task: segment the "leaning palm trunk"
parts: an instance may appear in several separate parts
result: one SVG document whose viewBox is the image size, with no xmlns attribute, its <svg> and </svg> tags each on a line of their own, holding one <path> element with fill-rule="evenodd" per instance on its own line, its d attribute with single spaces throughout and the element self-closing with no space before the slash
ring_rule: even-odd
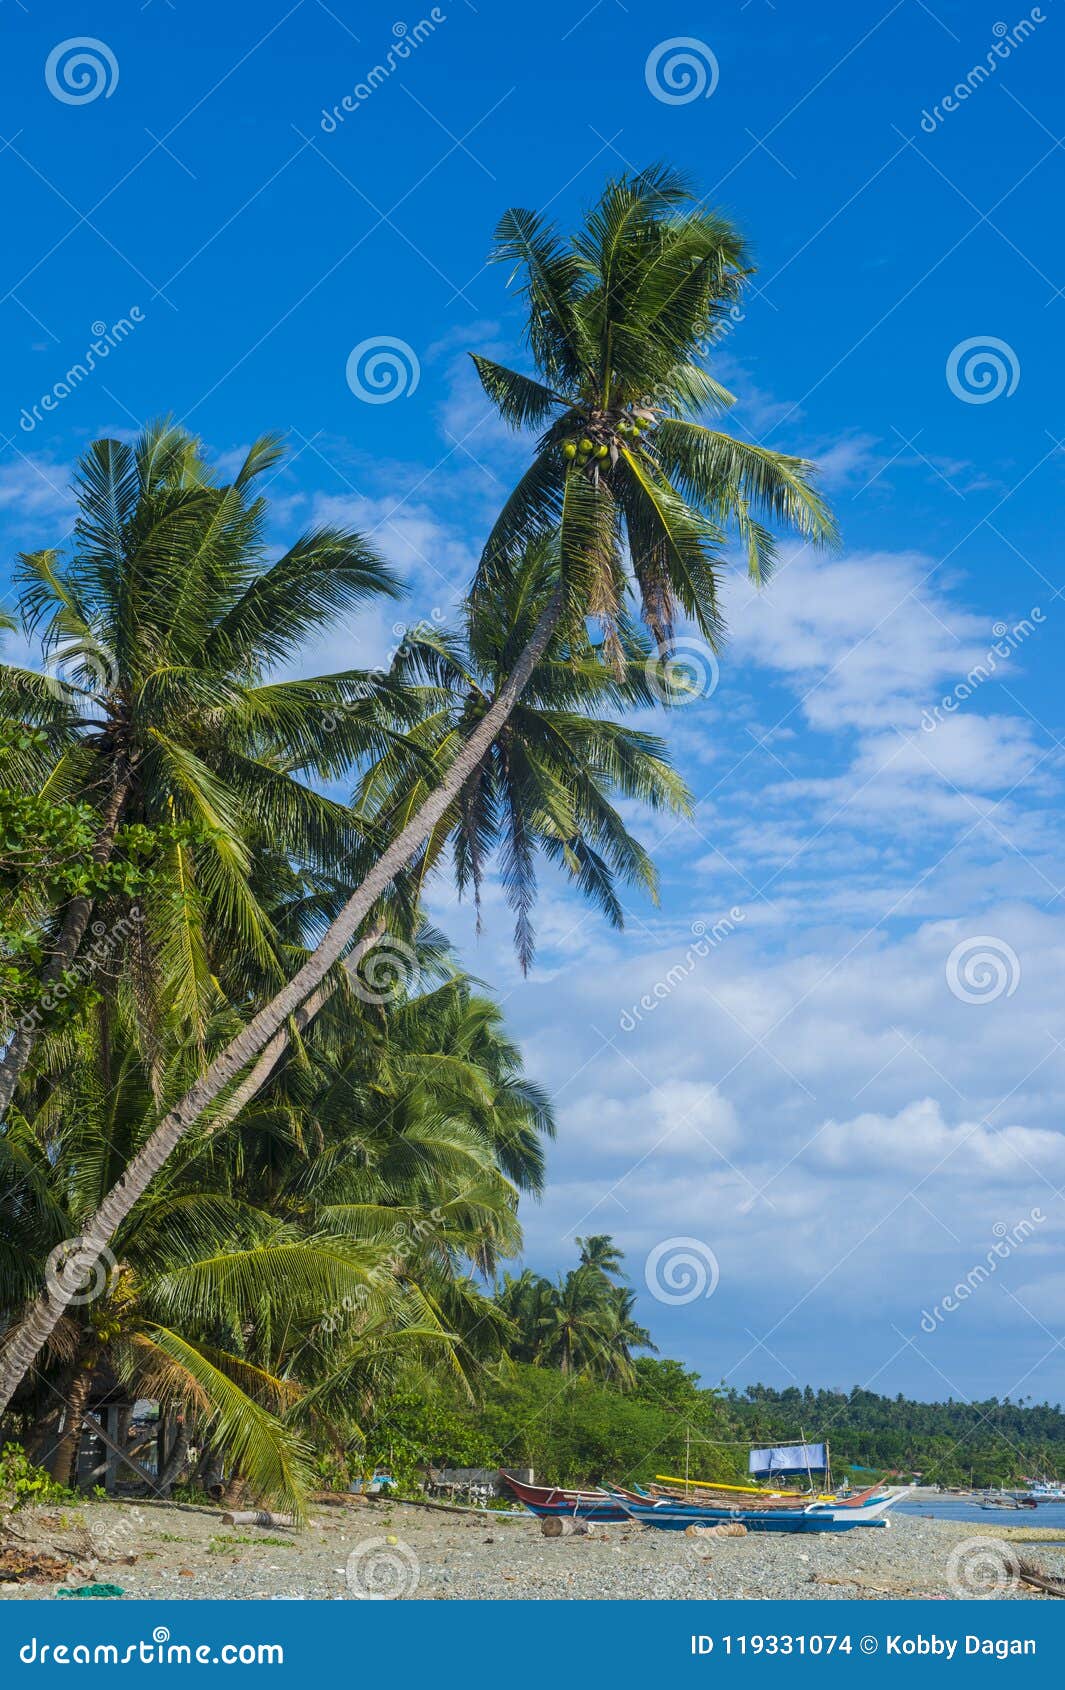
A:
<svg viewBox="0 0 1065 1690">
<path fill-rule="evenodd" d="M 78 1285 L 79 1273 L 86 1274 L 178 1144 L 211 1105 L 262 1052 L 263 1061 L 256 1065 L 263 1083 L 282 1049 L 267 1063 L 265 1049 L 323 981 L 394 878 L 427 839 L 473 773 L 507 721 L 551 639 L 562 613 L 563 593 L 560 587 L 546 606 L 525 649 L 485 715 L 470 734 L 439 785 L 385 851 L 330 926 L 317 948 L 297 973 L 211 1063 L 200 1078 L 155 1129 L 73 1245 L 60 1281 L 42 1291 L 5 1345 L 0 1368 L 0 1414 L 4 1409 L 56 1326 Z"/>
<path fill-rule="evenodd" d="M 84 1358 L 81 1368 L 70 1389 L 63 1432 L 48 1464 L 49 1470 L 56 1482 L 65 1486 L 76 1484 L 78 1454 L 82 1437 L 83 1417 L 89 1403 L 96 1357 L 92 1355 Z"/>
<path fill-rule="evenodd" d="M 64 975 L 74 962 L 88 927 L 93 907 L 92 898 L 80 893 L 68 902 L 55 950 L 41 976 L 41 983 L 45 990 L 61 983 Z M 30 1024 L 20 1026 L 10 1042 L 0 1068 L 0 1120 L 4 1116 L 33 1051 L 39 1025 L 32 1017 L 24 1017 Z M 117 828 L 130 783 L 127 777 L 115 782 L 102 816 L 101 825 L 92 849 L 91 859 L 96 868 L 106 867 L 112 855 Z"/>
</svg>

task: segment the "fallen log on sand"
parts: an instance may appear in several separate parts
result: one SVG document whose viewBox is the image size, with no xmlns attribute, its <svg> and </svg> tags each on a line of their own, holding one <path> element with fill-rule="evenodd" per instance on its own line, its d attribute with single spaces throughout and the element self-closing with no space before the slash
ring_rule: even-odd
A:
<svg viewBox="0 0 1065 1690">
<path fill-rule="evenodd" d="M 556 1538 L 573 1535 L 583 1536 L 594 1535 L 592 1522 L 568 1516 L 549 1515 L 541 1518 L 541 1535 L 548 1538 Z"/>
</svg>

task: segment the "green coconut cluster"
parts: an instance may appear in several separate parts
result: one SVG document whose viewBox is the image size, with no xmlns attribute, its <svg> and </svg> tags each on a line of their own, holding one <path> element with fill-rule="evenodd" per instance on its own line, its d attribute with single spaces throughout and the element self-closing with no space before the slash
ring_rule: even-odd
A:
<svg viewBox="0 0 1065 1690">
<path fill-rule="evenodd" d="M 657 418 L 651 410 L 627 410 L 619 415 L 598 414 L 580 419 L 587 432 L 566 439 L 562 445 L 562 455 L 567 461 L 575 462 L 581 467 L 591 466 L 609 459 L 611 463 L 616 462 L 620 445 L 635 443 L 655 425 Z"/>
</svg>

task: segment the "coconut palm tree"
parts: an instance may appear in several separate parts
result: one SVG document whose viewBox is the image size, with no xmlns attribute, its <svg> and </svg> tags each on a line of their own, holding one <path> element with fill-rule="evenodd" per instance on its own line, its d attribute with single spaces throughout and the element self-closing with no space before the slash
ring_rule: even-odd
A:
<svg viewBox="0 0 1065 1690">
<path fill-rule="evenodd" d="M 810 463 L 736 440 L 698 420 L 735 402 L 707 370 L 703 356 L 734 307 L 750 268 L 744 242 L 732 224 L 704 208 L 683 175 L 658 167 L 610 183 L 579 234 L 568 243 L 534 211 L 511 209 L 498 225 L 495 258 L 520 273 L 528 314 L 528 342 L 539 380 L 473 355 L 483 387 L 505 420 L 516 428 L 543 427 L 532 462 L 504 506 L 485 546 L 476 591 L 507 570 L 532 535 L 557 529 L 560 549 L 559 613 L 574 621 L 591 613 L 603 623 L 609 643 L 623 603 L 635 587 L 642 617 L 666 657 L 679 611 L 689 617 L 712 647 L 721 633 L 718 587 L 727 531 L 734 527 L 744 544 L 751 576 L 761 580 L 775 559 L 770 521 L 821 543 L 834 537 L 832 518 L 812 484 Z"/>
<path fill-rule="evenodd" d="M 536 1363 L 542 1354 L 544 1335 L 550 1325 L 555 1289 L 549 1280 L 530 1269 L 524 1269 L 520 1276 L 505 1275 L 496 1295 L 496 1300 L 502 1312 L 513 1325 L 515 1337 L 507 1349 L 511 1358 L 519 1362 Z"/>
<path fill-rule="evenodd" d="M 526 1269 L 518 1279 L 506 1276 L 496 1298 L 500 1308 L 517 1328 L 518 1342 L 508 1352 L 517 1360 L 558 1368 L 563 1374 L 610 1380 L 627 1389 L 637 1381 L 631 1351 L 640 1348 L 656 1351 L 648 1331 L 633 1320 L 635 1293 L 631 1288 L 613 1283 L 611 1276 L 618 1274 L 622 1253 L 607 1235 L 597 1235 L 576 1241 L 581 1252 L 578 1266 L 554 1283 Z"/>
<path fill-rule="evenodd" d="M 611 1235 L 590 1235 L 584 1238 L 578 1237 L 574 1240 L 580 1252 L 580 1265 L 595 1268 L 606 1276 L 614 1276 L 619 1273 L 625 1253 L 616 1245 Z"/>
<path fill-rule="evenodd" d="M 440 985 L 379 1007 L 338 991 L 297 1061 L 282 1068 L 248 1111 L 214 1132 L 188 1136 L 113 1239 L 108 1268 L 58 1324 L 46 1365 L 17 1409 L 47 1421 L 52 1403 L 63 1402 L 66 1420 L 48 1461 L 55 1477 L 68 1481 L 93 1383 L 116 1378 L 131 1395 L 150 1396 L 195 1422 L 197 1439 L 224 1456 L 255 1492 L 300 1508 L 312 1444 L 358 1431 L 358 1418 L 404 1366 L 442 1358 L 461 1379 L 472 1364 L 498 1356 L 506 1321 L 470 1276 L 518 1247 L 517 1190 L 539 1190 L 544 1173 L 540 1135 L 554 1130 L 548 1102 L 526 1076 L 496 1008 L 453 971 Z M 0 1320 L 8 1319 L 40 1276 L 66 1272 L 56 1256 L 150 1129 L 155 1099 L 127 1001 L 109 1004 L 108 1026 L 81 1030 L 78 1058 L 37 1079 L 32 1117 L 13 1104 L 0 1137 Z M 188 1050 L 183 1072 L 166 1075 L 167 1089 L 181 1088 L 196 1054 Z"/>
<path fill-rule="evenodd" d="M 603 1357 L 604 1375 L 625 1387 L 632 1387 L 637 1377 L 632 1357 L 633 1349 L 645 1349 L 657 1354 L 657 1347 L 653 1342 L 649 1331 L 632 1318 L 636 1294 L 629 1286 L 616 1285 L 610 1287 L 607 1294 L 607 1305 L 610 1317 L 608 1324 L 606 1352 Z"/>
<path fill-rule="evenodd" d="M 678 606 L 712 645 L 721 633 L 718 588 L 729 523 L 737 529 L 756 577 L 772 560 L 772 523 L 821 542 L 831 539 L 834 527 L 805 462 L 735 441 L 698 421 L 703 409 L 727 404 L 726 394 L 705 368 L 704 353 L 741 290 L 748 261 L 742 240 L 730 223 L 704 209 L 686 180 L 661 168 L 612 181 L 574 239 L 566 241 L 532 210 L 509 210 L 499 225 L 494 257 L 522 274 L 530 349 L 540 380 L 481 361 L 481 378 L 506 419 L 516 427 L 543 426 L 532 462 L 491 532 L 475 585 L 474 602 L 489 600 L 499 578 L 530 538 L 558 530 L 559 582 L 507 677 L 431 792 L 388 844 L 302 967 L 218 1054 L 148 1140 L 84 1230 L 75 1259 L 88 1269 L 190 1126 L 236 1082 L 326 979 L 394 878 L 429 839 L 500 734 L 561 622 L 574 642 L 581 617 L 598 617 L 615 656 L 625 597 L 634 589 L 644 618 L 666 662 Z M 60 1317 L 63 1303 L 41 1296 L 7 1344 L 0 1373 L 0 1411 Z"/>
<path fill-rule="evenodd" d="M 393 574 L 359 535 L 330 527 L 311 531 L 270 564 L 265 551 L 266 504 L 256 484 L 282 457 L 280 442 L 269 435 L 253 444 L 231 482 L 217 482 L 192 435 L 158 423 L 133 445 L 97 440 L 81 460 L 76 477 L 78 508 L 69 560 L 52 549 L 22 556 L 19 573 L 22 626 L 44 644 L 44 673 L 0 663 L 0 712 L 37 731 L 50 749 L 44 796 L 89 802 L 98 818 L 90 857 L 97 870 L 111 859 L 121 827 L 168 825 L 161 870 L 145 897 L 134 965 L 144 989 L 178 1009 L 200 1034 L 217 1001 L 216 959 L 241 954 L 280 984 L 286 972 L 269 919 L 250 888 L 251 835 L 256 829 L 295 862 L 321 874 L 347 859 L 361 841 L 350 812 L 298 777 L 301 771 L 329 777 L 346 768 L 355 756 L 385 747 L 399 698 L 383 708 L 384 687 L 359 670 L 289 682 L 272 675 L 330 620 L 373 597 L 399 592 Z M 51 928 L 45 984 L 60 980 L 78 955 L 92 912 L 92 896 L 80 893 L 55 912 L 41 908 L 31 881 L 26 897 L 26 917 Z M 31 1055 L 33 1024 L 13 1030 L 0 1071 L 0 1117 Z"/>
</svg>

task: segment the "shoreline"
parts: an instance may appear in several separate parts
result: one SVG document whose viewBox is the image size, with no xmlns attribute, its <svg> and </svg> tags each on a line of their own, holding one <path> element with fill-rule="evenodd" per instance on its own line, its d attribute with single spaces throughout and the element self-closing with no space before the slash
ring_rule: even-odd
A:
<svg viewBox="0 0 1065 1690">
<path fill-rule="evenodd" d="M 753 1534 L 737 1539 L 699 1540 L 629 1524 L 598 1525 L 591 1535 L 545 1540 L 535 1517 L 453 1514 L 414 1503 L 338 1501 L 314 1504 L 302 1531 L 222 1526 L 220 1515 L 188 1508 L 91 1501 L 81 1506 L 25 1508 L 10 1518 L 4 1549 L 68 1560 L 70 1572 L 56 1579 L 0 1582 L 0 1596 L 15 1600 L 56 1599 L 55 1590 L 90 1583 L 118 1585 L 126 1599 L 356 1599 L 383 1593 L 407 1600 L 627 1600 L 756 1599 L 908 1600 L 993 1594 L 1008 1600 L 1051 1600 L 1017 1579 L 1021 1559 L 1051 1578 L 1065 1578 L 1065 1533 L 1024 1523 L 953 1522 L 896 1514 L 887 1530 L 860 1528 L 841 1534 L 787 1537 Z M 1002 1575 L 1002 1589 L 973 1589 L 971 1580 Z"/>
</svg>

